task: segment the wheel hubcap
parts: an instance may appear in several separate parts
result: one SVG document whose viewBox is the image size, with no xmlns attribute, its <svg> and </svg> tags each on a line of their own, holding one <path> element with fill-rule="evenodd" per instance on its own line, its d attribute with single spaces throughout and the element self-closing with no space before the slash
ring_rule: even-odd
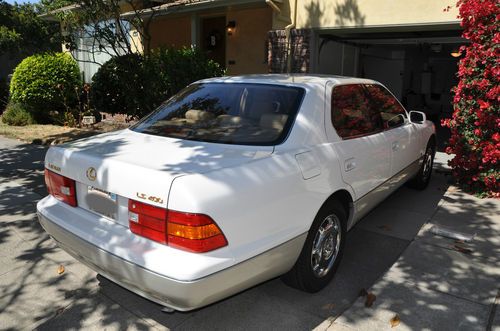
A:
<svg viewBox="0 0 500 331">
<path fill-rule="evenodd" d="M 423 172 L 423 176 L 425 180 L 430 174 L 432 167 L 432 151 L 429 147 L 429 150 L 428 148 L 424 157 Z"/>
<path fill-rule="evenodd" d="M 313 244 L 311 255 L 311 265 L 314 275 L 319 278 L 324 277 L 331 269 L 335 261 L 339 251 L 341 240 L 341 226 L 340 221 L 337 216 L 332 214 L 325 218 L 318 229 Z"/>
</svg>

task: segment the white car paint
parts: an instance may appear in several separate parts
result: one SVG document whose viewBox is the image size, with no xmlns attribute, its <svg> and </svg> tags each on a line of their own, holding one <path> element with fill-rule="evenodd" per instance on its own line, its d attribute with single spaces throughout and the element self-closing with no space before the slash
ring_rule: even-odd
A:
<svg viewBox="0 0 500 331">
<path fill-rule="evenodd" d="M 51 222 L 68 232 L 102 250 L 127 262 L 173 280 L 189 282 L 210 276 L 256 257 L 307 233 L 319 209 L 332 194 L 341 190 L 347 192 L 352 198 L 349 227 L 366 212 L 403 182 L 398 182 L 387 191 L 370 201 L 361 199 L 421 157 L 434 130 L 432 123 L 415 124 L 408 121 L 401 127 L 356 139 L 342 140 L 331 125 L 330 110 L 331 88 L 339 84 L 360 83 L 377 84 L 373 81 L 353 78 L 312 76 L 263 75 L 208 79 L 201 82 L 274 84 L 305 88 L 304 99 L 289 135 L 281 145 L 272 146 L 227 145 L 154 136 L 126 130 L 106 134 L 51 148 L 46 154 L 45 167 L 77 181 L 77 193 L 79 207 L 73 208 L 49 196 L 38 203 L 38 211 L 45 222 Z M 174 210 L 211 215 L 230 243 L 225 247 L 202 254 L 191 253 L 154 242 L 131 233 L 128 227 L 127 199 L 135 199 L 139 191 L 160 199 L 150 204 Z M 80 208 L 88 186 L 94 186 L 118 195 L 119 215 L 115 221 Z M 86 176 L 86 170 L 90 167 L 97 169 L 97 178 L 93 182 Z M 155 298 L 158 302 L 181 309 L 196 309 Z M 290 261 L 296 261 L 300 250 L 290 251 Z M 149 298 L 137 283 L 133 290 Z M 275 267 L 281 272 L 288 265 Z M 398 148 L 392 148 L 395 141 Z"/>
</svg>

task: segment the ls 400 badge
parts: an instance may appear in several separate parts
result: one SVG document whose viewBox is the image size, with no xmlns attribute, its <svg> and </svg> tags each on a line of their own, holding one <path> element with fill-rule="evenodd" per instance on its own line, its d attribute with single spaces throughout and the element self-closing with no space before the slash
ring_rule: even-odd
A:
<svg viewBox="0 0 500 331">
<path fill-rule="evenodd" d="M 158 197 L 152 196 L 145 195 L 147 194 L 137 192 L 136 195 L 139 198 L 144 200 L 148 200 L 153 202 L 162 204 L 164 200 Z"/>
<path fill-rule="evenodd" d="M 48 166 L 49 168 L 58 172 L 61 172 L 61 168 L 60 167 L 55 165 L 51 163 L 49 163 Z"/>
</svg>

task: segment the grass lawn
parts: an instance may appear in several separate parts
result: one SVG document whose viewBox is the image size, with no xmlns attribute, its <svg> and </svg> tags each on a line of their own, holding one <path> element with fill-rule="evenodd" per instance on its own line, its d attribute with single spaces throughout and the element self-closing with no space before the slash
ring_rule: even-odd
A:
<svg viewBox="0 0 500 331">
<path fill-rule="evenodd" d="M 104 123 L 102 122 L 95 125 L 94 128 L 84 129 L 72 128 L 54 125 L 41 125 L 15 126 L 10 126 L 2 122 L 0 117 L 0 135 L 10 138 L 17 139 L 28 143 L 45 145 L 58 144 L 106 132 L 113 131 L 126 127 L 126 125 L 118 124 Z"/>
</svg>

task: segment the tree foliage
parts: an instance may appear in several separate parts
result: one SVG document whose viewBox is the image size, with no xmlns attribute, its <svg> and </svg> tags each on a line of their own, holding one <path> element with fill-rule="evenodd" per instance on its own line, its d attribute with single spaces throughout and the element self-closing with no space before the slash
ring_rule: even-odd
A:
<svg viewBox="0 0 500 331">
<path fill-rule="evenodd" d="M 72 4 L 71 10 L 60 10 L 56 14 L 65 30 L 63 41 L 69 50 L 76 51 L 90 52 L 92 62 L 96 62 L 92 56 L 94 52 L 103 52 L 113 56 L 118 56 L 135 53 L 138 49 L 142 49 L 144 54 L 148 56 L 150 49 L 150 25 L 153 18 L 157 13 L 158 2 L 147 0 L 82 0 L 70 3 L 66 0 L 42 0 L 47 8 L 52 9 L 65 5 Z M 81 38 L 85 38 L 87 45 L 92 44 L 92 48 L 82 48 L 80 43 Z M 137 38 L 130 38 L 131 31 L 137 34 Z"/>
<path fill-rule="evenodd" d="M 127 114 L 131 116 L 139 116 L 152 110 L 157 105 L 161 92 L 154 86 L 158 86 L 158 76 L 150 66 L 142 55 L 138 54 L 128 54 L 120 56 L 114 57 L 102 65 L 92 79 L 91 92 L 91 105 L 100 111 L 114 114 L 118 113 Z"/>
<path fill-rule="evenodd" d="M 60 28 L 58 22 L 48 22 L 43 20 L 38 16 L 44 11 L 40 5 L 32 4 L 18 4 L 16 3 L 12 5 L 2 0 L 0 0 L 0 54 L 10 53 L 11 54 L 30 55 L 35 53 L 60 49 L 61 45 L 61 41 Z"/>
<path fill-rule="evenodd" d="M 214 76 L 220 76 L 224 74 L 224 70 L 215 62 L 207 59 L 203 52 L 196 49 L 186 48 L 181 50 L 167 49 L 156 50 L 146 57 L 138 54 L 129 54 L 113 58 L 106 62 L 93 77 L 91 92 L 91 103 L 98 111 L 112 113 L 112 114 L 121 113 L 137 118 L 141 117 L 152 111 L 161 103 L 193 81 Z"/>
<path fill-rule="evenodd" d="M 462 47 L 461 51 L 464 55 L 459 64 L 458 76 L 459 82 L 455 89 L 453 118 L 443 121 L 443 125 L 448 126 L 451 130 L 451 137 L 446 151 L 454 156 L 450 163 L 453 175 L 465 189 L 480 195 L 500 197 L 500 44 L 500 25 L 498 21 L 500 14 L 500 2 L 493 0 L 458 0 L 460 16 L 462 19 L 463 35 L 470 43 Z"/>
<path fill-rule="evenodd" d="M 6 79 L 2 77 L 0 77 L 0 115 L 1 115 L 5 108 L 7 104 L 9 94 L 9 90 Z"/>
</svg>

